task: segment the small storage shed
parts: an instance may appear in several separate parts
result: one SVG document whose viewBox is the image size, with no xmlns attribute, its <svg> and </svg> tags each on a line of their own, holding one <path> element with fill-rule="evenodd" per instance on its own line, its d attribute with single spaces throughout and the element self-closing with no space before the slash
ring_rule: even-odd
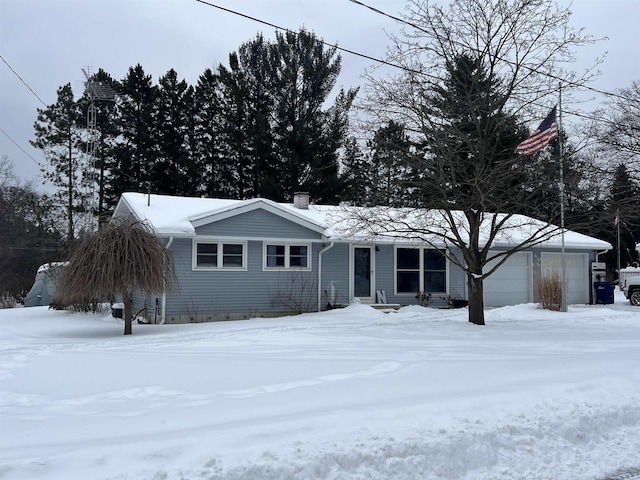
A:
<svg viewBox="0 0 640 480">
<path fill-rule="evenodd" d="M 39 306 L 46 306 L 51 304 L 56 290 L 56 280 L 61 270 L 66 264 L 66 262 L 52 262 L 40 266 L 37 271 L 33 286 L 24 298 L 24 304 L 26 307 Z"/>
</svg>

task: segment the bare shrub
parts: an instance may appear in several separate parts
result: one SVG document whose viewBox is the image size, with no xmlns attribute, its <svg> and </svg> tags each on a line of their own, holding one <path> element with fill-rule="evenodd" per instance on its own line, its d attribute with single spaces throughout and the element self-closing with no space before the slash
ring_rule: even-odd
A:
<svg viewBox="0 0 640 480">
<path fill-rule="evenodd" d="M 56 302 L 65 305 L 88 306 L 93 309 L 92 305 L 121 296 L 124 306 L 125 334 L 132 334 L 132 296 L 134 292 L 150 295 L 171 289 L 176 282 L 172 256 L 155 235 L 147 223 L 128 219 L 116 218 L 97 232 L 84 238 L 72 252 L 68 265 L 62 273 L 56 294 Z"/>
<path fill-rule="evenodd" d="M 313 276 L 306 272 L 294 272 L 290 276 L 288 272 L 278 278 L 277 292 L 271 296 L 271 305 L 274 307 L 283 307 L 289 311 L 295 313 L 303 313 L 313 311 L 317 308 L 317 282 Z"/>
<path fill-rule="evenodd" d="M 539 308 L 547 309 L 555 311 L 560 311 L 562 308 L 562 281 L 560 273 L 557 269 L 554 268 L 542 274 L 537 285 L 537 292 L 539 299 Z"/>
<path fill-rule="evenodd" d="M 15 307 L 17 303 L 16 298 L 7 292 L 0 294 L 0 309 L 4 309 L 15 308 Z"/>
</svg>

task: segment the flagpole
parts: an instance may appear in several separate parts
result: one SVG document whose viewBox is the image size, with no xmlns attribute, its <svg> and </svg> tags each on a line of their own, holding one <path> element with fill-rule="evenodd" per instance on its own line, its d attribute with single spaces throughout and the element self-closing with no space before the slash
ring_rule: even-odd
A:
<svg viewBox="0 0 640 480">
<path fill-rule="evenodd" d="M 615 221 L 617 228 L 617 262 L 618 278 L 620 278 L 621 264 L 621 253 L 620 249 L 621 245 L 620 232 L 620 217 L 619 208 L 618 206 Z"/>
<path fill-rule="evenodd" d="M 561 265 L 562 285 L 561 308 L 562 312 L 568 312 L 568 301 L 567 297 L 568 291 L 566 283 L 566 268 L 565 245 L 565 201 L 564 168 L 563 153 L 562 130 L 562 86 L 560 81 L 559 83 L 559 94 L 558 117 L 558 141 L 559 149 L 560 171 L 560 189 L 561 237 Z"/>
</svg>

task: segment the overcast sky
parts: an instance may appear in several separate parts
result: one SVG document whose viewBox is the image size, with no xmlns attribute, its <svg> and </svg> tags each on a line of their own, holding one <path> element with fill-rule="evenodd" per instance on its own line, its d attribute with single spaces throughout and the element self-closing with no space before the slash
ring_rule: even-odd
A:
<svg viewBox="0 0 640 480">
<path fill-rule="evenodd" d="M 82 91 L 83 68 L 104 69 L 117 79 L 123 79 L 129 67 L 140 63 L 147 74 L 152 74 L 154 83 L 172 67 L 190 84 L 195 85 L 198 77 L 204 70 L 227 62 L 228 54 L 261 31 L 268 39 L 275 36 L 272 28 L 192 0 L 0 0 L 0 55 L 16 72 L 0 60 L 0 145 L 0 155 L 7 155 L 15 165 L 15 172 L 26 180 L 41 180 L 37 162 L 45 161 L 42 152 L 30 146 L 37 109 L 43 107 L 37 95 L 48 105 L 56 102 L 56 88 L 70 82 L 77 93 Z M 376 57 L 383 57 L 388 41 L 385 31 L 396 31 L 399 27 L 391 20 L 346 0 L 209 0 L 214 4 L 296 30 L 304 26 L 328 42 L 336 42 L 342 47 Z M 640 0 L 574 0 L 572 26 L 583 27 L 595 37 L 609 37 L 608 41 L 599 43 L 580 52 L 576 70 L 587 66 L 599 55 L 607 51 L 607 59 L 600 68 L 603 73 L 592 86 L 604 90 L 628 87 L 632 81 L 640 79 Z M 342 52 L 343 70 L 337 85 L 347 87 L 360 85 L 362 72 L 373 62 Z M 405 3 L 400 0 L 366 0 L 366 4 L 397 15 Z M 35 94 L 17 77 L 17 73 Z"/>
</svg>

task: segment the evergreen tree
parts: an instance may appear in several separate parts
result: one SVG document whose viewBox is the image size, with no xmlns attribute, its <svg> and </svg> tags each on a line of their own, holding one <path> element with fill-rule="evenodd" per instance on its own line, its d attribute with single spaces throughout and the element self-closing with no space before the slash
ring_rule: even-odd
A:
<svg viewBox="0 0 640 480">
<path fill-rule="evenodd" d="M 237 53 L 232 53 L 229 58 L 231 67 L 228 69 L 221 65 L 217 68 L 221 87 L 221 114 L 220 131 L 222 143 L 221 154 L 227 164 L 234 167 L 229 169 L 230 177 L 230 184 L 229 193 L 232 198 L 243 199 L 252 197 L 252 172 L 251 157 L 249 152 L 247 131 L 248 125 L 248 111 L 246 89 L 243 72 L 239 64 Z"/>
<path fill-rule="evenodd" d="M 57 90 L 57 102 L 42 109 L 38 109 L 37 120 L 34 124 L 35 134 L 35 140 L 31 141 L 32 145 L 42 150 L 50 165 L 42 168 L 45 178 L 58 188 L 56 198 L 63 203 L 67 224 L 67 232 L 66 237 L 69 244 L 73 241 L 75 234 L 75 217 L 82 208 L 85 191 L 83 181 L 86 166 L 83 157 L 81 138 L 83 127 L 81 123 L 82 113 L 78 103 L 74 101 L 70 82 Z"/>
<path fill-rule="evenodd" d="M 346 140 L 342 160 L 343 169 L 340 176 L 341 181 L 344 186 L 342 193 L 342 200 L 354 205 L 365 206 L 369 206 L 369 194 L 371 187 L 371 178 L 370 180 L 371 169 L 370 164 L 365 155 L 361 150 L 355 138 L 351 137 Z"/>
<path fill-rule="evenodd" d="M 191 124 L 194 113 L 194 99 L 193 88 L 184 81 L 178 81 L 177 72 L 171 68 L 164 76 L 159 79 L 159 85 L 157 101 L 158 105 L 156 121 L 157 157 L 150 167 L 153 191 L 160 194 L 183 195 L 195 195 L 197 191 L 197 182 L 192 181 L 200 175 L 196 170 L 193 157 L 191 136 L 192 132 Z"/>
<path fill-rule="evenodd" d="M 203 194 L 213 197 L 229 198 L 233 197 L 232 193 L 233 173 L 233 165 L 227 161 L 223 154 L 222 113 L 222 89 L 219 77 L 208 68 L 199 78 L 195 88 L 194 129 L 195 142 L 194 147 L 194 158 L 199 172 L 198 181 L 198 194 Z"/>
<path fill-rule="evenodd" d="M 106 198 L 109 206 L 115 206 L 122 193 L 128 191 L 144 191 L 152 186 L 153 174 L 152 167 L 159 157 L 157 120 L 158 90 L 152 83 L 151 76 L 145 74 L 142 66 L 138 64 L 130 69 L 121 83 L 120 100 L 118 107 L 117 125 L 119 130 L 119 139 L 114 151 L 113 162 L 109 165 L 110 176 L 107 182 Z"/>
<path fill-rule="evenodd" d="M 621 163 L 616 167 L 610 189 L 610 199 L 609 210 L 611 214 L 609 218 L 614 217 L 614 224 L 613 233 L 607 237 L 618 251 L 618 243 L 617 232 L 620 232 L 619 244 L 620 266 L 623 267 L 637 260 L 637 255 L 634 245 L 640 241 L 640 185 L 631 176 L 625 164 Z"/>
<path fill-rule="evenodd" d="M 413 157 L 412 144 L 403 126 L 391 120 L 386 126 L 380 127 L 374 134 L 373 138 L 367 143 L 370 150 L 370 174 L 372 189 L 370 196 L 370 204 L 375 205 L 402 206 L 407 204 L 406 197 L 407 172 L 409 166 L 415 163 Z"/>
<path fill-rule="evenodd" d="M 589 219 L 593 214 L 593 210 L 601 207 L 600 190 L 597 184 L 598 180 L 589 173 L 595 171 L 588 159 L 579 153 L 569 139 L 565 131 L 561 130 L 558 135 L 562 138 L 563 149 L 562 162 L 564 189 L 565 224 L 569 227 L 590 235 L 595 235 L 595 230 L 589 231 L 584 229 L 590 225 L 597 227 L 594 223 L 595 219 Z M 526 204 L 522 204 L 521 213 L 559 225 L 561 200 L 560 195 L 560 165 L 559 160 L 560 154 L 558 138 L 550 143 L 550 147 L 526 159 L 522 164 L 525 171 L 525 180 L 522 185 L 522 189 L 526 192 L 530 200 Z"/>
<path fill-rule="evenodd" d="M 275 91 L 280 93 L 275 100 L 274 123 L 275 151 L 279 159 L 279 176 L 282 189 L 282 200 L 291 198 L 294 191 L 301 190 L 308 191 L 313 199 L 320 202 L 334 201 L 338 195 L 334 187 L 338 182 L 338 151 L 345 139 L 346 116 L 357 91 L 351 90 L 339 94 L 333 107 L 327 111 L 322 110 L 323 105 L 334 87 L 340 70 L 341 60 L 334 47 L 325 50 L 323 43 L 311 33 L 302 30 L 298 33 L 279 34 L 273 46 L 277 79 Z"/>
<path fill-rule="evenodd" d="M 480 60 L 463 54 L 448 63 L 444 84 L 435 86 L 427 101 L 429 120 L 422 129 L 425 156 L 418 161 L 422 176 L 413 184 L 423 205 L 432 208 L 450 208 L 454 204 L 457 209 L 467 211 L 479 220 L 481 211 L 513 211 L 522 207 L 524 197 L 530 194 L 522 189 L 526 182 L 526 176 L 521 165 L 515 162 L 513 152 L 523 136 L 516 119 L 505 111 L 506 100 L 500 93 L 499 80 L 489 73 Z"/>
<path fill-rule="evenodd" d="M 242 72 L 242 78 L 245 95 L 246 115 L 247 156 L 249 175 L 251 179 L 250 191 L 247 196 L 274 198 L 281 197 L 280 186 L 273 147 L 273 136 L 271 124 L 274 101 L 278 94 L 273 67 L 273 52 L 260 33 L 254 40 L 244 43 L 238 50 L 238 67 Z"/>
</svg>

